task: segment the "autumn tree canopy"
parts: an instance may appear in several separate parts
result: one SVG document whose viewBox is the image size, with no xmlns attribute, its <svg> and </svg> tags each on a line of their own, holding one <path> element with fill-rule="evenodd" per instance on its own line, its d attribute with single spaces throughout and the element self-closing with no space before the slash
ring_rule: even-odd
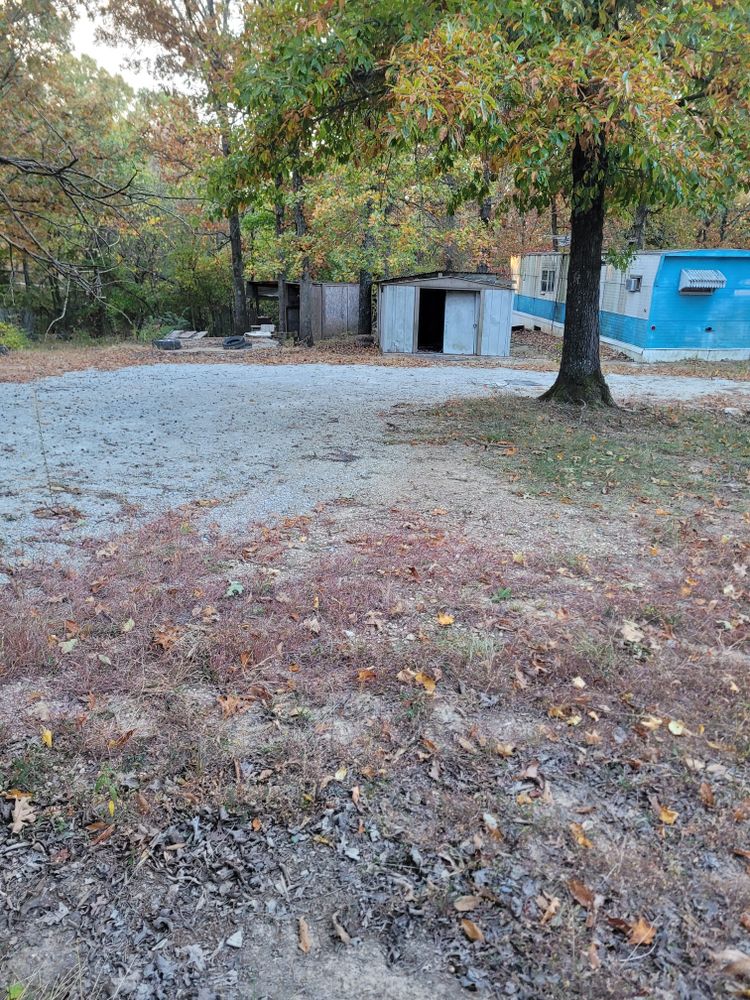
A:
<svg viewBox="0 0 750 1000">
<path fill-rule="evenodd" d="M 474 161 L 474 175 L 456 196 L 486 192 L 492 178 L 511 171 L 513 200 L 523 209 L 546 207 L 559 196 L 569 205 L 571 246 L 564 348 L 560 376 L 549 397 L 590 402 L 611 402 L 599 365 L 599 284 L 606 215 L 690 203 L 703 214 L 731 199 L 748 181 L 749 79 L 744 66 L 750 37 L 748 6 L 735 0 L 654 2 L 572 0 L 563 4 L 530 0 L 455 4 L 445 7 L 380 0 L 372 3 L 324 4 L 304 14 L 291 2 L 265 12 L 266 55 L 254 53 L 247 61 L 240 94 L 257 126 L 252 133 L 254 169 L 273 163 L 279 149 L 305 148 L 319 160 L 328 157 L 357 163 L 386 150 L 393 154 L 431 145 L 433 172 L 444 174 L 458 162 Z"/>
</svg>

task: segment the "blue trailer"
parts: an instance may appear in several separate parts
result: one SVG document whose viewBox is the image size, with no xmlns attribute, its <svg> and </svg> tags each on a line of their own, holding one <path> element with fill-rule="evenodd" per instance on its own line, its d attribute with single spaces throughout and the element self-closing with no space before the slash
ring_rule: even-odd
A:
<svg viewBox="0 0 750 1000">
<path fill-rule="evenodd" d="M 722 360 L 750 359 L 750 250 L 719 249 L 700 249 L 639 252 L 625 271 L 603 263 L 600 301 L 601 339 L 634 358 L 648 362 L 688 359 Z M 528 254 L 510 259 L 514 283 L 513 324 L 559 334 L 563 333 L 569 254 L 550 252 Z"/>
</svg>

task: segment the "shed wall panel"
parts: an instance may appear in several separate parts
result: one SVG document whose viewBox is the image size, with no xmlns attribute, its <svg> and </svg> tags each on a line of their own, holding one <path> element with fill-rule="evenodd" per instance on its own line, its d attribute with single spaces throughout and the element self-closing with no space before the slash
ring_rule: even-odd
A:
<svg viewBox="0 0 750 1000">
<path fill-rule="evenodd" d="M 508 356 L 510 352 L 511 320 L 513 292 L 504 290 L 488 290 L 484 291 L 484 306 L 481 336 L 481 356 Z"/>
<path fill-rule="evenodd" d="M 446 291 L 445 300 L 444 335 L 443 348 L 444 354 L 470 355 L 475 353 L 478 314 L 479 294 L 475 292 L 459 291 Z"/>
<path fill-rule="evenodd" d="M 385 285 L 382 291 L 382 322 L 380 326 L 380 338 L 381 348 L 384 352 L 411 353 L 414 348 L 414 333 L 416 290 L 414 286 L 404 285 Z"/>
</svg>

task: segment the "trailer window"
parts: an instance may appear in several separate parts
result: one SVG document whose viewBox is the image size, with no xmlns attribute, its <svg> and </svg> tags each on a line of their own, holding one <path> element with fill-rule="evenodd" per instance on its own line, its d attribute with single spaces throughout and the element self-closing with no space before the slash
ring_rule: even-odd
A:
<svg viewBox="0 0 750 1000">
<path fill-rule="evenodd" d="M 541 293 L 554 292 L 555 284 L 555 271 L 552 269 L 542 269 L 541 274 Z"/>
</svg>

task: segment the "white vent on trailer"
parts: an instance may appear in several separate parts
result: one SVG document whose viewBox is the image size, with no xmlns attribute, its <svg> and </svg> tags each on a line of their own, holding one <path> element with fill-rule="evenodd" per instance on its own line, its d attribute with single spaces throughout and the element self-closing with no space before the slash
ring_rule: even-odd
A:
<svg viewBox="0 0 750 1000">
<path fill-rule="evenodd" d="M 722 272 L 715 270 L 682 269 L 680 274 L 679 291 L 684 292 L 702 294 L 709 294 L 726 286 L 726 278 Z"/>
<path fill-rule="evenodd" d="M 642 275 L 630 275 L 626 281 L 626 288 L 628 292 L 640 292 L 642 287 Z"/>
</svg>

